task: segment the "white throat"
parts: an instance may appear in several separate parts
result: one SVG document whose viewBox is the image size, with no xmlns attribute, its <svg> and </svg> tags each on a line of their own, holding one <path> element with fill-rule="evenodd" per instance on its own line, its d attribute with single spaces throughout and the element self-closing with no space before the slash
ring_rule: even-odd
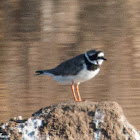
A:
<svg viewBox="0 0 140 140">
<path fill-rule="evenodd" d="M 85 56 L 89 63 L 91 63 L 95 65 L 98 65 L 97 61 L 94 61 L 90 60 L 87 54 L 87 53 L 86 51 Z"/>
</svg>

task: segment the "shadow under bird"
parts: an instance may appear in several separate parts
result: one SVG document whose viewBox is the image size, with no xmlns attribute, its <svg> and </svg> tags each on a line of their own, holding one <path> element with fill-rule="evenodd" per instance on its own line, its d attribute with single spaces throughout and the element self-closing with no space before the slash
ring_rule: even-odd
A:
<svg viewBox="0 0 140 140">
<path fill-rule="evenodd" d="M 61 84 L 70 84 L 71 86 L 72 91 L 74 98 L 75 101 L 82 101 L 79 91 L 79 85 L 80 83 L 88 80 L 91 79 L 97 75 L 100 70 L 100 66 L 101 66 L 104 60 L 106 60 L 105 56 L 104 58 L 104 54 L 102 51 L 90 50 L 83 54 L 82 54 L 70 59 L 63 62 L 56 67 L 52 69 L 44 70 L 42 70 L 36 71 L 36 75 L 49 75 L 51 76 L 57 81 Z M 76 93 L 75 90 L 75 85 L 76 87 Z"/>
</svg>

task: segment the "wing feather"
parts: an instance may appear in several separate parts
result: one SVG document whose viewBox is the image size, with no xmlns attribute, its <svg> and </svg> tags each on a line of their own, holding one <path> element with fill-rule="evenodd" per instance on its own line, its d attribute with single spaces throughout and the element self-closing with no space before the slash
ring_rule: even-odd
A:
<svg viewBox="0 0 140 140">
<path fill-rule="evenodd" d="M 64 76 L 71 75 L 76 75 L 83 67 L 84 62 L 85 62 L 84 58 L 84 54 L 77 56 L 62 63 L 55 68 L 53 69 L 47 70 L 47 72 L 48 72 L 55 75 L 60 75 Z"/>
</svg>

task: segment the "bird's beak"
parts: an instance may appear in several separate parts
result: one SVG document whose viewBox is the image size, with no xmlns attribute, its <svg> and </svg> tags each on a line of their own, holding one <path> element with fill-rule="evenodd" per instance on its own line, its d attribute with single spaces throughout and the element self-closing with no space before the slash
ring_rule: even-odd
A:
<svg viewBox="0 0 140 140">
<path fill-rule="evenodd" d="M 107 59 L 103 57 L 103 60 L 107 61 Z"/>
<path fill-rule="evenodd" d="M 107 59 L 103 57 L 98 57 L 98 59 L 103 59 L 101 60 L 107 61 Z"/>
</svg>

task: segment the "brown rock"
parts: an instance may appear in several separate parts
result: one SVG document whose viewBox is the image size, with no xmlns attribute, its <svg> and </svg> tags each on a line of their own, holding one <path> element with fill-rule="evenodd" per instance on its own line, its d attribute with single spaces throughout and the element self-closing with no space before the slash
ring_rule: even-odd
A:
<svg viewBox="0 0 140 140">
<path fill-rule="evenodd" d="M 115 102 L 103 102 L 97 103 L 89 101 L 86 101 L 82 102 L 67 102 L 61 103 L 57 105 L 47 107 L 40 110 L 33 114 L 34 115 L 25 122 L 22 122 L 22 120 L 19 120 L 23 123 L 13 123 L 9 121 L 7 126 L 1 125 L 2 130 L 9 134 L 11 138 L 21 139 L 21 135 L 23 137 L 22 138 L 28 139 L 28 137 L 33 138 L 38 138 L 44 140 L 44 139 L 49 140 L 140 140 L 140 135 L 138 131 L 130 124 L 129 123 L 123 114 L 123 112 L 120 106 Z M 11 127 L 15 127 L 13 132 Z M 18 134 L 20 130 L 20 135 Z M 8 129 L 9 127 L 10 131 Z"/>
</svg>

